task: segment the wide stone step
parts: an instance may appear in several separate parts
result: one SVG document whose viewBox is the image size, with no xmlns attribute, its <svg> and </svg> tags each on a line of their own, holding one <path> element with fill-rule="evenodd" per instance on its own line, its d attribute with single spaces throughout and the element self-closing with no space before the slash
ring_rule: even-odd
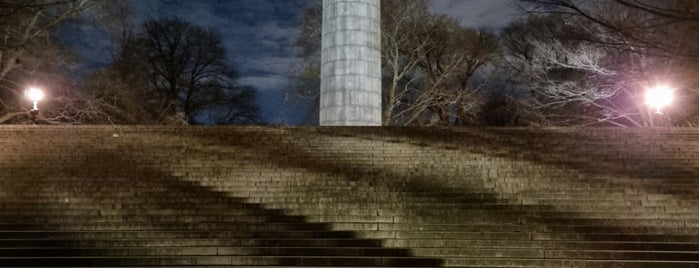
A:
<svg viewBox="0 0 699 268">
<path fill-rule="evenodd" d="M 627 241 L 650 242 L 674 242 L 699 243 L 699 235 L 688 235 L 666 234 L 661 235 L 643 234 L 632 234 L 616 233 L 606 234 L 584 233 L 580 232 L 570 233 L 514 232 L 438 232 L 416 231 L 359 231 L 356 232 L 366 238 L 387 239 L 395 238 L 400 239 L 448 240 L 540 240 L 563 241 Z"/>
<path fill-rule="evenodd" d="M 342 231 L 300 230 L 281 231 L 269 230 L 259 232 L 257 231 L 198 231 L 193 230 L 189 231 L 119 231 L 115 232 L 99 231 L 67 232 L 12 232 L 0 231 L 0 239 L 103 239 L 175 239 L 198 238 L 278 238 L 282 239 L 293 238 L 353 238 L 356 236 L 354 232 Z"/>
<path fill-rule="evenodd" d="M 316 230 L 320 228 L 328 229 L 329 224 L 309 223 L 269 222 L 241 223 L 220 222 L 204 223 L 192 223 L 176 222 L 174 223 L 63 223 L 41 224 L 26 224 L 18 223 L 14 224 L 0 223 L 0 232 L 3 231 L 151 231 L 155 230 L 164 231 L 172 231 L 195 230 L 203 231 L 214 230 L 226 230 L 233 231 L 237 230 L 254 231 L 279 230 Z M 378 229 L 376 224 L 370 224 L 372 230 Z M 351 226 L 356 228 L 361 226 L 355 225 Z"/>
<path fill-rule="evenodd" d="M 533 249 L 451 249 L 429 248 L 417 248 L 412 251 L 417 255 L 435 257 L 443 257 L 447 258 L 451 257 L 472 258 L 476 257 L 485 258 L 512 258 L 571 259 L 582 260 L 586 259 L 599 260 L 607 260 L 626 259 L 656 261 L 666 261 L 670 260 L 679 261 L 690 261 L 699 262 L 699 252 L 671 252 L 649 251 L 626 251 L 592 250 L 555 250 Z"/>
<path fill-rule="evenodd" d="M 562 259 L 574 259 L 578 260 L 583 259 L 607 260 L 631 259 L 636 260 L 661 261 L 690 261 L 699 263 L 699 252 L 668 252 L 646 251 L 610 251 L 588 250 L 548 250 L 544 252 L 545 258 Z"/>
<path fill-rule="evenodd" d="M 498 232 L 505 233 L 542 231 L 545 227 L 538 225 L 504 224 L 506 223 L 498 224 L 421 224 L 399 223 L 382 223 L 380 224 L 374 224 L 370 226 L 378 230 L 405 231 L 421 231 L 434 232 L 439 231 L 448 232 L 452 231 L 473 232 Z"/>
<path fill-rule="evenodd" d="M 480 203 L 487 204 L 496 204 L 500 203 L 505 204 L 510 203 L 505 200 L 494 200 L 491 194 L 482 194 L 482 196 L 490 195 L 486 198 L 475 196 L 471 197 L 466 195 L 462 197 L 403 197 L 374 195 L 369 197 L 339 196 L 335 194 L 323 196 L 306 196 L 299 194 L 296 196 L 281 196 L 277 195 L 260 197 L 252 196 L 247 199 L 251 202 L 258 203 L 278 204 L 283 203 L 346 203 L 350 202 L 385 203 L 393 203 L 420 204 L 462 203 L 467 204 L 471 203 L 474 204 Z"/>
<path fill-rule="evenodd" d="M 317 213 L 323 213 L 327 215 L 332 215 L 336 213 L 344 213 L 352 215 L 368 214 L 385 215 L 438 215 L 466 216 L 481 213 L 485 216 L 491 214 L 528 215 L 534 217 L 593 217 L 646 218 L 650 217 L 657 218 L 661 217 L 670 218 L 684 218 L 691 219 L 696 218 L 691 208 L 682 209 L 676 208 L 669 212 L 664 206 L 638 206 L 634 207 L 614 206 L 605 206 L 584 204 L 561 206 L 527 205 L 496 203 L 473 204 L 469 203 L 394 203 L 390 202 L 380 203 L 358 201 L 354 203 L 340 202 L 298 202 L 294 203 L 264 203 L 265 208 L 283 209 L 297 213 L 310 215 Z M 606 211 L 601 213 L 598 211 Z"/>
<path fill-rule="evenodd" d="M 124 247 L 112 248 L 90 248 L 68 247 L 39 247 L 37 248 L 0 248 L 0 257 L 46 257 L 113 256 L 367 256 L 400 256 L 406 254 L 405 250 L 394 248 L 358 247 L 134 247 L 128 248 Z"/>
<path fill-rule="evenodd" d="M 508 209 L 504 206 L 491 209 L 474 206 L 469 209 L 457 207 L 446 209 L 373 208 L 369 206 L 362 208 L 335 207 L 330 206 L 326 208 L 300 208 L 283 210 L 285 214 L 311 216 L 319 215 L 332 216 L 336 215 L 353 216 L 419 216 L 426 217 L 433 216 L 456 217 L 499 217 L 504 215 L 513 216 L 552 217 L 580 217 L 580 212 L 536 211 L 528 211 L 524 209 Z M 259 210 L 232 208 L 180 208 L 166 204 L 153 204 L 152 208 L 124 209 L 97 208 L 93 209 L 79 209 L 71 208 L 61 209 L 53 208 L 49 209 L 39 208 L 30 210 L 26 209 L 0 209 L 0 217 L 29 216 L 134 216 L 181 215 L 207 215 L 228 216 L 251 215 L 279 215 L 283 213 L 279 208 Z M 617 218 L 698 218 L 690 213 L 646 212 L 624 212 L 618 211 Z M 606 214 L 590 212 L 583 214 L 588 217 L 602 217 L 614 214 L 611 212 Z M 174 207 L 170 209 L 164 209 L 160 207 Z"/>
<path fill-rule="evenodd" d="M 252 215 L 280 215 L 282 212 L 275 210 L 256 210 L 248 209 L 244 210 L 232 208 L 210 209 L 199 208 L 184 209 L 180 208 L 166 209 L 159 208 L 165 205 L 153 205 L 153 209 L 63 209 L 65 210 L 51 209 L 17 210 L 0 210 L 0 217 L 25 216 L 88 216 L 146 216 L 169 215 L 206 215 L 229 216 Z"/>
<path fill-rule="evenodd" d="M 300 217 L 291 217 L 287 215 L 138 215 L 124 216 L 116 215 L 94 216 L 69 216 L 63 215 L 61 216 L 19 216 L 7 217 L 3 219 L 3 223 L 171 223 L 175 222 L 192 223 L 229 222 L 233 223 L 278 222 L 303 223 L 307 221 Z M 347 221 L 354 219 L 367 221 L 370 220 L 359 217 L 345 216 Z M 392 218 L 388 217 L 382 221 L 392 221 Z M 344 217 L 337 216 L 338 220 Z"/>
<path fill-rule="evenodd" d="M 99 267 L 130 266 L 182 266 L 186 265 L 193 266 L 219 265 L 236 266 L 244 265 L 267 266 L 281 266 L 285 265 L 304 266 L 348 266 L 371 267 L 400 267 L 404 266 L 419 267 L 435 267 L 441 264 L 440 260 L 423 259 L 406 257 L 309 257 L 261 256 L 210 256 L 206 257 L 198 256 L 180 256 L 178 257 L 77 257 L 35 258 L 31 257 L 21 258 L 0 258 L 0 266 L 13 267 L 25 267 L 40 266 L 63 267 L 88 266 Z"/>
<path fill-rule="evenodd" d="M 671 213 L 688 212 L 694 212 L 690 208 L 682 209 L 675 207 L 670 212 L 666 206 L 632 206 L 634 207 L 615 205 L 611 204 L 607 205 L 601 205 L 586 203 L 579 203 L 575 205 L 557 205 L 553 206 L 537 205 L 523 205 L 515 203 L 504 203 L 508 200 L 501 200 L 497 201 L 485 200 L 479 203 L 473 202 L 466 203 L 460 202 L 424 203 L 398 202 L 368 202 L 364 203 L 350 202 L 303 202 L 299 199 L 298 202 L 274 203 L 264 203 L 264 208 L 277 209 L 340 209 L 353 208 L 376 209 L 407 210 L 481 210 L 543 212 L 555 213 L 561 211 L 590 212 L 597 212 L 601 211 L 614 212 L 667 212 Z"/>
<path fill-rule="evenodd" d="M 378 240 L 362 239 L 302 239 L 252 238 L 224 239 L 208 238 L 202 239 L 198 239 L 84 239 L 80 240 L 76 239 L 6 239 L 0 240 L 0 248 L 13 248 L 18 247 L 25 248 L 48 247 L 64 247 L 68 245 L 71 247 L 91 247 L 102 248 L 125 247 L 210 247 L 214 246 L 219 247 L 223 246 L 230 247 L 378 247 L 382 247 L 382 241 Z"/>
<path fill-rule="evenodd" d="M 197 209 L 210 210 L 217 209 L 220 211 L 232 209 L 242 209 L 251 210 L 260 208 L 260 204 L 253 204 L 234 202 L 227 202 L 223 203 L 206 201 L 196 202 L 152 203 L 119 203 L 90 200 L 69 199 L 58 204 L 57 202 L 62 200 L 45 200 L 45 202 L 39 202 L 33 201 L 21 202 L 16 200 L 0 203 L 0 211 L 27 211 L 36 209 L 45 210 L 60 210 L 64 211 L 73 210 L 138 210 L 158 208 L 166 205 L 173 209 Z M 268 209 L 274 209 L 272 206 Z"/>
<path fill-rule="evenodd" d="M 386 238 L 409 239 L 440 240 L 447 240 L 451 239 L 462 240 L 532 240 L 532 233 L 528 232 L 437 232 L 415 231 L 396 231 L 392 233 L 396 236 L 392 237 L 383 237 Z"/>
<path fill-rule="evenodd" d="M 537 240 L 553 240 L 576 241 L 628 241 L 651 242 L 678 242 L 699 243 L 699 235 L 681 235 L 665 234 L 661 235 L 643 234 L 606 234 L 572 233 L 532 233 L 532 239 Z"/>
<path fill-rule="evenodd" d="M 605 193 L 588 191 L 590 192 L 566 193 L 564 192 L 560 193 L 538 192 L 507 194 L 503 194 L 503 198 L 512 199 L 530 199 L 537 200 L 535 199 L 556 200 L 631 200 L 647 200 L 652 199 L 650 194 L 628 194 L 616 192 Z"/>
<path fill-rule="evenodd" d="M 562 233 L 572 233 L 574 232 L 590 234 L 612 234 L 614 233 L 631 234 L 664 235 L 664 234 L 685 235 L 699 235 L 699 228 L 677 227 L 651 227 L 629 226 L 581 226 L 559 225 L 560 226 L 542 225 L 543 232 Z"/>
<path fill-rule="evenodd" d="M 511 258 L 484 258 L 477 257 L 473 258 L 443 258 L 444 262 L 443 267 L 553 267 L 594 268 L 604 267 L 615 268 L 626 268 L 630 267 L 649 268 L 684 268 L 697 267 L 699 262 L 693 261 L 655 261 L 633 260 L 572 260 L 550 259 L 533 259 Z"/>
<path fill-rule="evenodd" d="M 610 211 L 608 212 L 588 212 L 584 213 L 578 212 L 552 211 L 534 211 L 530 213 L 532 217 L 547 218 L 573 218 L 582 217 L 589 218 L 618 219 L 699 219 L 699 214 L 692 213 L 662 212 L 645 211 L 635 212 Z"/>
<path fill-rule="evenodd" d="M 579 226 L 583 225 L 594 226 L 629 226 L 652 227 L 680 227 L 691 226 L 687 223 L 691 220 L 677 219 L 661 219 L 655 218 L 621 219 L 599 218 L 585 218 L 581 217 L 575 218 L 555 218 L 523 217 L 521 219 L 521 223 L 526 224 L 558 225 L 570 225 Z"/>
<path fill-rule="evenodd" d="M 480 210 L 452 209 L 448 210 L 424 209 L 417 210 L 403 209 L 335 209 L 331 208 L 325 209 L 316 209 L 311 208 L 307 209 L 298 209 L 288 210 L 288 213 L 292 215 L 304 215 L 308 216 L 321 215 L 329 215 L 384 216 L 417 217 L 446 217 L 461 218 L 468 217 L 491 218 L 495 218 L 505 216 L 509 217 L 530 215 L 535 214 L 527 211 L 485 210 Z"/>
<path fill-rule="evenodd" d="M 675 242 L 655 242 L 633 241 L 601 241 L 539 240 L 460 240 L 456 239 L 446 240 L 404 239 L 384 239 L 384 245 L 388 247 L 419 248 L 487 249 L 499 249 L 503 250 L 514 249 L 540 249 L 563 250 L 598 250 L 621 251 L 655 251 L 678 252 L 699 252 L 699 243 Z"/>
</svg>

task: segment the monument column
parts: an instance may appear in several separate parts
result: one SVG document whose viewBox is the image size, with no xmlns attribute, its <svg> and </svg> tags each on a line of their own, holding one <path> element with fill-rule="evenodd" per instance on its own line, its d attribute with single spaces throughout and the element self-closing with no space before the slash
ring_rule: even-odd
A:
<svg viewBox="0 0 699 268">
<path fill-rule="evenodd" d="M 325 126 L 381 126 L 381 41 L 380 0 L 323 0 L 323 16 L 321 70 L 320 125 Z"/>
</svg>

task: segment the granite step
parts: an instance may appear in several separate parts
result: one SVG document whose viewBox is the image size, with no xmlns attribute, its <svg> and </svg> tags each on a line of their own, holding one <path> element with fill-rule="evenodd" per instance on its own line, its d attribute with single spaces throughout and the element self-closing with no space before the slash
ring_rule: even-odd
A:
<svg viewBox="0 0 699 268">
<path fill-rule="evenodd" d="M 378 240 L 360 239 L 305 239 L 247 238 L 229 239 L 203 238 L 195 239 L 191 239 L 81 239 L 37 239 L 33 240 L 23 239 L 6 239 L 0 240 L 0 248 L 9 248 L 64 247 L 67 245 L 71 247 L 86 247 L 103 248 L 126 247 L 211 247 L 213 246 L 218 247 L 224 246 L 229 247 L 378 247 L 382 247 L 382 241 Z"/>
<path fill-rule="evenodd" d="M 40 266 L 63 267 L 88 266 L 95 267 L 132 266 L 170 266 L 174 265 L 203 266 L 219 266 L 223 265 L 230 266 L 250 265 L 259 266 L 279 266 L 283 265 L 304 266 L 343 266 L 366 267 L 400 267 L 404 266 L 435 267 L 440 265 L 442 261 L 404 257 L 328 257 L 312 256 L 296 257 L 274 256 L 191 256 L 166 257 L 66 257 L 44 258 L 23 257 L 11 258 L 0 258 L 0 266 L 13 267 L 29 267 Z"/>
<path fill-rule="evenodd" d="M 399 256 L 405 252 L 401 249 L 391 248 L 361 247 L 227 247 L 223 246 L 217 247 L 209 246 L 211 247 L 126 247 L 104 248 L 78 247 L 45 247 L 23 248 L 0 248 L 0 258 L 9 256 L 16 257 L 85 257 L 93 256 L 95 257 L 104 256 L 194 256 L 275 256 L 363 256 L 368 257 Z"/>
</svg>

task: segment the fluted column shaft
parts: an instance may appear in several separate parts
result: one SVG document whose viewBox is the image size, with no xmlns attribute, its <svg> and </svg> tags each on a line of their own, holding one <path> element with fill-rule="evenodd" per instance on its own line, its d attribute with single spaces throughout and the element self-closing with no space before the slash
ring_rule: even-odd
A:
<svg viewBox="0 0 699 268">
<path fill-rule="evenodd" d="M 320 124 L 326 126 L 381 126 L 381 41 L 380 0 L 323 0 L 322 60 L 321 71 Z"/>
</svg>

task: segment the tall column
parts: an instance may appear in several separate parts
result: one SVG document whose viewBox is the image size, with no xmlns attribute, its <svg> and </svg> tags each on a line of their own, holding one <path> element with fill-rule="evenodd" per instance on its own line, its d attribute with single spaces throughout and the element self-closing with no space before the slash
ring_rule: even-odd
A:
<svg viewBox="0 0 699 268">
<path fill-rule="evenodd" d="M 321 71 L 320 124 L 324 126 L 381 126 L 381 43 L 380 0 L 323 0 L 322 59 Z"/>
</svg>

